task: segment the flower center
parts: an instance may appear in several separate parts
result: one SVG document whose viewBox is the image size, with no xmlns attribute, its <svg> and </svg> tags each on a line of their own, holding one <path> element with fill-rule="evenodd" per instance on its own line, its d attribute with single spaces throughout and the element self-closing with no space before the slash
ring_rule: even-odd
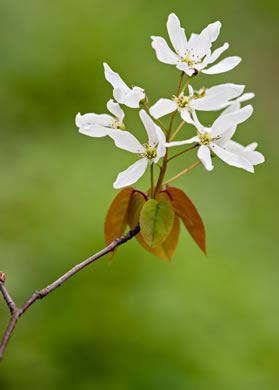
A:
<svg viewBox="0 0 279 390">
<path fill-rule="evenodd" d="M 148 146 L 146 149 L 145 153 L 144 155 L 147 159 L 152 160 L 157 157 L 157 149 L 153 147 Z"/>
<path fill-rule="evenodd" d="M 185 97 L 183 93 L 178 97 L 174 97 L 174 99 L 177 104 L 179 109 L 183 109 L 187 107 L 191 99 L 190 97 L 186 96 Z"/>
<path fill-rule="evenodd" d="M 195 62 L 192 60 L 191 59 L 191 53 L 189 50 L 186 57 L 181 59 L 181 62 L 184 62 L 189 63 L 187 64 L 191 66 L 194 65 Z"/>
<path fill-rule="evenodd" d="M 210 144 L 211 140 L 210 134 L 206 133 L 201 134 L 199 135 L 200 141 L 201 144 L 206 145 L 206 146 Z"/>
<path fill-rule="evenodd" d="M 123 122 L 121 125 L 119 118 L 114 118 L 116 119 L 111 118 L 111 126 L 114 130 L 115 129 L 125 130 L 125 126 Z"/>
<path fill-rule="evenodd" d="M 194 66 L 194 65 L 202 62 L 202 60 L 199 55 L 196 55 L 191 52 L 192 49 L 193 52 L 193 48 L 190 50 L 185 51 L 187 52 L 183 55 L 185 56 L 182 56 L 178 53 L 177 53 L 181 59 L 179 60 L 182 62 L 186 62 L 189 66 L 190 68 Z"/>
</svg>

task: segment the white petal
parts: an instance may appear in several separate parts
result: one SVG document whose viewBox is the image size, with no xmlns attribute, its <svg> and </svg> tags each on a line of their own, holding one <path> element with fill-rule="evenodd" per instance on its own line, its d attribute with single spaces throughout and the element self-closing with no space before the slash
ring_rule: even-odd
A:
<svg viewBox="0 0 279 390">
<path fill-rule="evenodd" d="M 237 153 L 241 153 L 245 148 L 244 146 L 235 141 L 231 140 L 230 140 L 226 143 L 225 148 L 225 149 L 231 152 Z"/>
<path fill-rule="evenodd" d="M 107 107 L 110 112 L 117 118 L 119 119 L 120 123 L 122 123 L 125 115 L 123 110 L 120 107 L 118 103 L 113 102 L 113 101 L 114 100 L 110 99 L 107 104 Z"/>
<path fill-rule="evenodd" d="M 230 140 L 225 146 L 226 150 L 240 154 L 241 156 L 245 158 L 253 165 L 257 165 L 264 162 L 265 159 L 262 153 L 255 151 L 258 145 L 256 142 L 252 143 L 245 147 L 242 145 L 234 141 Z"/>
<path fill-rule="evenodd" d="M 142 89 L 138 87 L 134 87 L 133 89 L 129 89 L 125 90 L 124 89 L 116 88 L 114 89 L 113 94 L 114 98 L 121 104 L 124 104 L 129 107 L 134 108 L 138 108 L 140 104 L 140 101 L 144 99 L 145 95 Z"/>
<path fill-rule="evenodd" d="M 177 106 L 175 102 L 169 99 L 159 99 L 150 109 L 150 114 L 156 119 L 157 119 L 172 112 L 176 110 Z"/>
<path fill-rule="evenodd" d="M 172 64 L 174 65 L 178 63 L 178 58 L 176 54 L 171 50 L 164 39 L 160 37 L 153 36 L 151 37 L 152 41 L 152 46 L 156 53 L 158 60 L 164 63 L 168 64 Z"/>
<path fill-rule="evenodd" d="M 210 64 L 216 61 L 220 56 L 223 52 L 229 48 L 229 44 L 226 42 L 224 45 L 215 50 L 214 50 L 212 54 L 210 53 L 208 57 L 208 58 L 205 59 L 206 64 Z"/>
<path fill-rule="evenodd" d="M 244 151 L 243 153 L 242 151 L 242 156 L 246 158 L 252 165 L 257 165 L 262 163 L 266 160 L 265 159 L 263 155 L 263 154 L 257 151 Z"/>
<path fill-rule="evenodd" d="M 192 76 L 195 72 L 195 70 L 190 68 L 189 67 L 187 63 L 185 62 L 178 62 L 178 65 L 177 63 L 176 68 L 180 70 L 185 72 L 185 74 L 189 75 L 187 76 Z"/>
<path fill-rule="evenodd" d="M 212 164 L 211 156 L 211 152 L 209 148 L 210 147 L 204 146 L 206 145 L 201 145 L 198 151 L 197 155 L 200 160 L 204 166 L 208 171 L 210 171 L 214 168 Z"/>
<path fill-rule="evenodd" d="M 194 123 L 188 110 L 185 108 L 186 109 L 182 109 L 180 113 L 181 114 L 181 118 L 187 123 L 193 124 Z"/>
<path fill-rule="evenodd" d="M 243 102 L 251 99 L 255 97 L 255 94 L 253 93 L 245 93 L 237 99 L 235 100 L 238 102 Z"/>
<path fill-rule="evenodd" d="M 104 67 L 105 75 L 106 80 L 115 88 L 128 89 L 128 87 L 125 83 L 121 78 L 118 73 L 114 72 L 108 65 L 109 64 L 104 63 Z"/>
<path fill-rule="evenodd" d="M 147 167 L 148 163 L 147 159 L 144 158 L 139 160 L 124 171 L 120 173 L 119 174 L 116 180 L 113 185 L 113 187 L 117 189 L 123 187 L 128 186 L 136 182 L 144 173 Z"/>
<path fill-rule="evenodd" d="M 200 34 L 204 39 L 208 39 L 210 42 L 214 42 L 218 38 L 220 31 L 221 26 L 221 22 L 220 21 L 216 21 L 216 22 L 209 24 L 205 29 L 204 28 Z"/>
<path fill-rule="evenodd" d="M 172 44 L 178 54 L 182 56 L 185 54 L 187 47 L 187 41 L 184 28 L 181 28 L 180 22 L 177 16 L 173 13 L 171 13 L 168 18 L 167 25 L 168 33 Z"/>
<path fill-rule="evenodd" d="M 254 169 L 252 164 L 245 158 L 238 154 L 234 153 L 224 149 L 213 143 L 210 146 L 213 152 L 220 158 L 229 165 L 244 169 L 250 172 L 254 172 Z"/>
<path fill-rule="evenodd" d="M 157 150 L 157 156 L 154 160 L 155 164 L 156 163 L 158 162 L 160 158 L 164 157 L 166 153 L 166 148 L 165 144 L 166 142 L 166 138 L 164 133 L 158 126 L 156 129 L 158 143 Z"/>
<path fill-rule="evenodd" d="M 216 86 L 207 89 L 204 97 L 195 99 L 191 103 L 191 107 L 197 110 L 207 111 L 220 109 L 224 107 L 228 104 L 229 100 L 234 98 L 240 96 L 243 91 L 245 87 L 244 85 L 238 85 L 230 83 L 227 83 Z"/>
<path fill-rule="evenodd" d="M 127 131 L 119 130 L 112 130 L 109 132 L 109 136 L 114 140 L 116 146 L 120 148 L 131 152 L 134 153 L 140 154 L 145 152 L 145 149 L 133 135 Z"/>
<path fill-rule="evenodd" d="M 104 114 L 100 114 L 90 113 L 82 115 L 81 116 L 79 112 L 76 117 L 76 125 L 79 127 L 88 127 L 92 125 L 100 125 L 106 127 L 111 127 L 113 119 L 110 115 Z"/>
<path fill-rule="evenodd" d="M 226 115 L 226 114 L 234 112 L 240 110 L 241 105 L 240 104 L 236 99 L 232 104 L 227 107 L 221 114 L 222 115 Z"/>
<path fill-rule="evenodd" d="M 233 126 L 222 133 L 222 137 L 214 142 L 216 144 L 221 147 L 223 147 L 227 146 L 227 143 L 230 142 L 230 141 L 234 134 L 236 130 L 237 126 Z"/>
<path fill-rule="evenodd" d="M 103 137 L 109 135 L 110 131 L 111 130 L 107 128 L 99 125 L 91 125 L 91 126 L 86 128 L 84 127 L 79 128 L 79 132 L 85 135 L 98 138 L 101 137 Z"/>
<path fill-rule="evenodd" d="M 256 142 L 254 142 L 250 144 L 245 147 L 244 146 L 245 151 L 253 151 L 258 147 L 258 143 Z"/>
<path fill-rule="evenodd" d="M 194 94 L 194 91 L 192 86 L 189 84 L 188 87 L 189 95 L 191 98 Z"/>
<path fill-rule="evenodd" d="M 199 35 L 195 34 L 192 34 L 189 41 L 188 46 L 190 48 L 191 52 L 195 54 L 195 56 L 199 56 L 201 58 L 206 54 L 207 54 L 212 44 L 217 38 L 220 32 L 221 24 L 219 21 L 216 22 L 208 25 Z"/>
<path fill-rule="evenodd" d="M 182 141 L 175 141 L 167 143 L 165 143 L 165 146 L 168 147 L 178 146 L 188 144 L 195 142 L 199 142 L 199 137 L 195 136 L 190 139 Z"/>
<path fill-rule="evenodd" d="M 158 143 L 159 141 L 157 137 L 157 129 L 161 130 L 153 121 L 147 113 L 143 110 L 141 110 L 139 114 L 142 121 L 145 127 L 146 131 L 148 135 L 148 142 L 149 146 L 155 147 Z"/>
<path fill-rule="evenodd" d="M 206 69 L 202 70 L 203 73 L 210 74 L 216 74 L 226 72 L 231 70 L 237 66 L 241 61 L 241 58 L 236 56 L 231 56 L 233 57 L 228 57 L 224 59 L 217 64 L 208 69 Z"/>
<path fill-rule="evenodd" d="M 247 105 L 239 110 L 226 114 L 221 115 L 217 118 L 213 124 L 211 129 L 211 133 L 212 137 L 217 137 L 219 136 L 228 129 L 235 126 L 240 123 L 244 122 L 246 120 L 251 116 L 253 111 L 253 107 L 251 105 Z"/>
</svg>

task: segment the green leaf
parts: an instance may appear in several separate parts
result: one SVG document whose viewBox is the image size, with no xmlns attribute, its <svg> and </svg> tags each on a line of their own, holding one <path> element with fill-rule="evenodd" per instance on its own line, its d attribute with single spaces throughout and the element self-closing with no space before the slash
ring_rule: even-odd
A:
<svg viewBox="0 0 279 390">
<path fill-rule="evenodd" d="M 128 223 L 128 211 L 131 197 L 133 193 L 133 187 L 127 187 L 120 192 L 115 198 L 112 203 L 109 209 L 106 217 L 104 229 L 105 237 L 106 244 L 108 245 L 115 239 L 123 235 L 125 231 L 126 227 Z M 116 250 L 116 249 L 110 253 L 111 260 Z"/>
<path fill-rule="evenodd" d="M 180 217 L 188 231 L 203 252 L 206 254 L 206 235 L 204 225 L 202 220 L 197 210 L 194 205 L 186 194 L 181 190 L 175 187 L 168 187 L 166 190 L 172 200 L 170 202 L 173 208 L 176 215 Z"/>
<path fill-rule="evenodd" d="M 172 228 L 174 220 L 174 212 L 172 206 L 168 203 L 164 201 L 159 201 L 152 199 L 145 203 L 143 207 L 140 215 L 140 219 L 141 233 L 144 239 L 148 246 L 152 249 L 158 246 L 163 243 L 169 234 Z"/>
</svg>

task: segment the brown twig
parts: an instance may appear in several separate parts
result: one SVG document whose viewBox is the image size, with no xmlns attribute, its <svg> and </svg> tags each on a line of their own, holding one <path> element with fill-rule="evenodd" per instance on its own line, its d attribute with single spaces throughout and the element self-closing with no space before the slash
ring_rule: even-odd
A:
<svg viewBox="0 0 279 390">
<path fill-rule="evenodd" d="M 3 277 L 0 278 L 0 290 L 10 310 L 12 315 L 9 323 L 1 342 L 0 347 L 0 360 L 2 360 L 4 352 L 11 337 L 17 322 L 20 316 L 37 300 L 43 298 L 60 286 L 67 280 L 84 268 L 93 262 L 102 257 L 108 253 L 112 251 L 118 246 L 126 242 L 132 238 L 139 233 L 140 229 L 139 223 L 134 228 L 124 235 L 114 240 L 113 242 L 103 249 L 79 264 L 78 264 L 71 269 L 51 284 L 39 291 L 35 291 L 31 297 L 25 302 L 21 308 L 17 308 L 14 302 L 10 296 L 5 286 L 5 278 Z M 4 275 L 3 273 L 0 274 Z"/>
</svg>

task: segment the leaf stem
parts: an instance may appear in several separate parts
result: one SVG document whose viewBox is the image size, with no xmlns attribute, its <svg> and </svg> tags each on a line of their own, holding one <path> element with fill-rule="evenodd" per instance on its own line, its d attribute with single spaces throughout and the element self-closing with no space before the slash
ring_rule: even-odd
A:
<svg viewBox="0 0 279 390">
<path fill-rule="evenodd" d="M 170 179 L 163 183 L 163 185 L 169 184 L 171 182 L 175 180 L 181 176 L 187 173 L 191 170 L 197 166 L 202 162 L 200 160 L 198 161 L 178 174 Z"/>
<path fill-rule="evenodd" d="M 200 145 L 198 143 L 194 145 L 190 147 L 189 147 L 186 149 L 174 155 L 167 160 L 167 162 L 168 162 L 177 157 L 197 147 L 198 146 Z"/>
</svg>

